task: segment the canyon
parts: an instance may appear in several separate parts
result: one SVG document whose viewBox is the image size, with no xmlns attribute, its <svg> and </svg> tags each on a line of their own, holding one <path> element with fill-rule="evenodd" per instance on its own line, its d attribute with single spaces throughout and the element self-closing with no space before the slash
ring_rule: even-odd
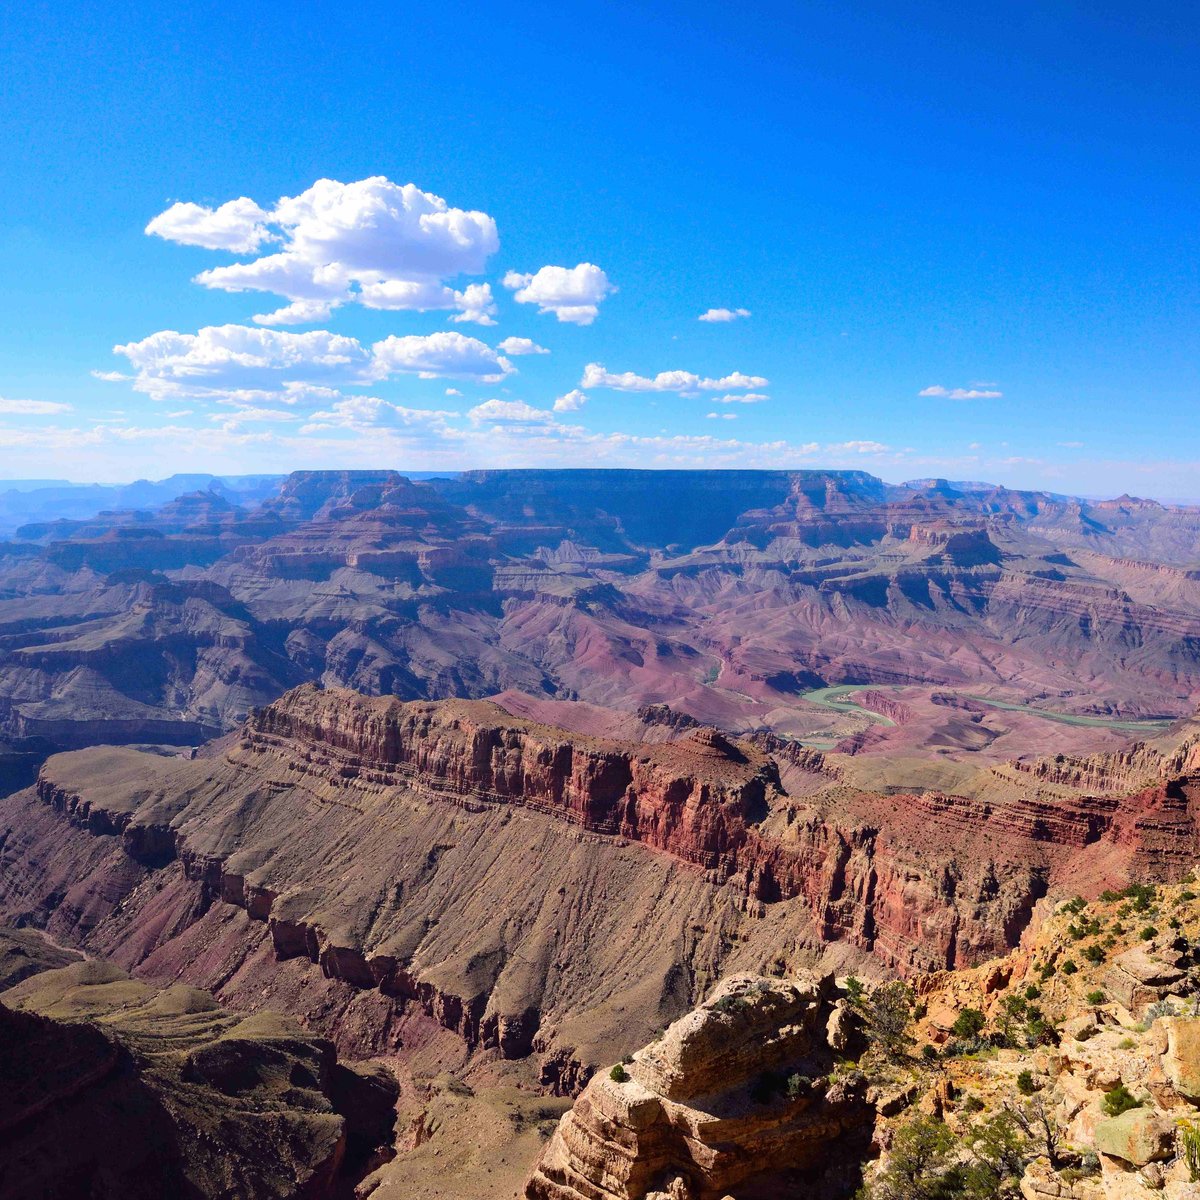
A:
<svg viewBox="0 0 1200 1200">
<path fill-rule="evenodd" d="M 255 1105 L 321 1126 L 311 1162 L 262 1143 L 275 1174 L 244 1184 L 251 1195 L 528 1195 L 536 1200 L 769 1197 L 779 1185 L 844 1193 L 880 1151 L 881 1090 L 842 1071 L 845 979 L 967 982 L 1026 947 L 1063 900 L 1187 878 L 1200 854 L 1200 571 L 1195 566 L 1200 510 L 1131 499 L 1097 502 L 933 479 L 892 486 L 861 472 L 651 471 L 483 471 L 417 481 L 393 472 L 317 472 L 189 492 L 164 503 L 26 523 L 0 549 L 0 915 L 3 1022 L 125 1067 L 127 1085 L 174 1112 L 179 1065 L 148 1066 L 117 1011 L 79 1003 L 93 985 L 124 997 L 169 1041 L 180 995 L 222 1028 L 262 1019 L 302 1057 L 323 1064 L 303 1095 L 278 1092 L 262 1046 L 249 1047 Z M 356 1152 L 328 1080 L 365 1070 L 376 1112 Z M 759 1074 L 783 1068 L 838 1084 L 762 1111 L 745 1099 Z M 184 1117 L 161 1136 L 202 1195 L 222 1187 Z M 488 1153 L 445 1140 L 445 1127 L 474 1129 Z M 839 1169 L 823 1175 L 816 1146 L 836 1141 Z M 380 1097 L 397 1127 L 381 1134 Z"/>
</svg>

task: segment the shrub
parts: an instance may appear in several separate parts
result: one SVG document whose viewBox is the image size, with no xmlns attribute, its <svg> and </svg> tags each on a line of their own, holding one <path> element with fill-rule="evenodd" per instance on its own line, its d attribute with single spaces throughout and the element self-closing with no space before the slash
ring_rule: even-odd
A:
<svg viewBox="0 0 1200 1200">
<path fill-rule="evenodd" d="M 1189 890 L 1185 890 L 1179 894 L 1179 899 L 1184 902 L 1191 902 L 1197 899 L 1196 893 Z"/>
<path fill-rule="evenodd" d="M 1118 1044 L 1118 1049 L 1127 1050 L 1134 1048 L 1136 1044 L 1135 1040 L 1125 1036 Z"/>
<path fill-rule="evenodd" d="M 1105 1113 L 1111 1117 L 1116 1117 L 1126 1112 L 1141 1106 L 1141 1102 L 1137 1100 L 1123 1083 L 1119 1083 L 1113 1088 L 1106 1092 L 1102 1106 Z"/>
<path fill-rule="evenodd" d="M 1089 963 L 1096 965 L 1104 961 L 1105 955 L 1103 947 L 1097 943 L 1091 943 L 1083 949 L 1083 955 Z"/>
<path fill-rule="evenodd" d="M 1085 998 L 1087 1003 L 1093 1005 L 1099 1005 L 1105 1003 L 1107 998 L 1105 992 L 1099 988 L 1088 993 Z"/>
<path fill-rule="evenodd" d="M 1070 976 L 1078 971 L 1077 965 L 1073 960 L 1069 959 L 1062 964 L 1063 974 Z"/>
<path fill-rule="evenodd" d="M 796 1073 L 788 1077 L 785 1087 L 785 1093 L 789 1099 L 795 1100 L 807 1095 L 812 1089 L 812 1080 L 807 1076 Z"/>
<path fill-rule="evenodd" d="M 968 1007 L 962 1010 L 958 1015 L 950 1031 L 956 1038 L 967 1039 L 976 1038 L 982 1030 L 986 1022 L 986 1018 L 980 1010 Z"/>
<path fill-rule="evenodd" d="M 1190 1179 L 1193 1183 L 1200 1182 L 1200 1128 L 1190 1122 L 1182 1121 L 1179 1125 L 1179 1138 L 1183 1158 L 1189 1171 Z"/>
<path fill-rule="evenodd" d="M 1030 984 L 1025 988 L 1024 996 L 1027 1001 L 1034 1001 L 1040 998 L 1040 990 L 1035 984 Z"/>
<path fill-rule="evenodd" d="M 630 1078 L 623 1065 L 619 1064 L 613 1066 L 610 1072 L 610 1079 L 614 1082 L 620 1084 L 627 1082 Z"/>
<path fill-rule="evenodd" d="M 1023 1095 L 1028 1096 L 1033 1094 L 1037 1089 L 1032 1072 L 1028 1068 L 1019 1073 L 1016 1080 L 1016 1084 L 1019 1092 Z"/>
<path fill-rule="evenodd" d="M 972 1114 L 980 1112 L 984 1110 L 985 1106 L 984 1102 L 978 1097 L 974 1095 L 968 1095 L 963 1099 L 962 1108 L 965 1113 Z"/>
<path fill-rule="evenodd" d="M 864 998 L 865 994 L 865 989 L 861 980 L 854 976 L 848 976 L 845 982 L 845 987 L 846 997 L 849 1003 L 853 1006 L 858 1006 Z"/>
<path fill-rule="evenodd" d="M 938 1051 L 936 1047 L 927 1043 L 921 1047 L 921 1056 L 926 1061 L 935 1061 L 938 1057 Z"/>
<path fill-rule="evenodd" d="M 1152 925 L 1146 925 L 1140 932 L 1140 940 L 1147 941 L 1151 940 L 1158 935 L 1158 929 Z"/>
<path fill-rule="evenodd" d="M 1052 977 L 1056 972 L 1056 968 L 1052 963 L 1047 963 L 1042 965 L 1039 971 L 1040 977 L 1044 982 Z"/>
</svg>

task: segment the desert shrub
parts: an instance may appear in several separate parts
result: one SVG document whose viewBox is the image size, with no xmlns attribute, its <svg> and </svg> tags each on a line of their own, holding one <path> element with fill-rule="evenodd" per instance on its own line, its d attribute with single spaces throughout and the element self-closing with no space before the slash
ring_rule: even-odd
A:
<svg viewBox="0 0 1200 1200">
<path fill-rule="evenodd" d="M 1085 998 L 1087 1003 L 1093 1005 L 1099 1005 L 1105 1003 L 1107 998 L 1105 992 L 1099 988 L 1088 993 Z"/>
<path fill-rule="evenodd" d="M 1104 961 L 1105 955 L 1103 947 L 1097 943 L 1091 943 L 1083 949 L 1082 953 L 1085 959 L 1093 965 L 1097 965 Z"/>
<path fill-rule="evenodd" d="M 1023 1095 L 1028 1096 L 1033 1094 L 1037 1089 L 1032 1072 L 1026 1068 L 1019 1073 L 1016 1080 L 1016 1084 L 1019 1092 Z"/>
<path fill-rule="evenodd" d="M 1189 1171 L 1190 1179 L 1193 1183 L 1200 1182 L 1200 1128 L 1191 1122 L 1181 1121 L 1179 1125 L 1179 1139 L 1181 1156 Z"/>
<path fill-rule="evenodd" d="M 1125 1050 L 1133 1049 L 1136 1044 L 1135 1040 L 1128 1037 L 1126 1037 L 1121 1039 L 1118 1045 L 1118 1049 Z"/>
<path fill-rule="evenodd" d="M 1115 1087 L 1106 1092 L 1102 1105 L 1104 1112 L 1111 1117 L 1116 1117 L 1126 1112 L 1141 1106 L 1141 1102 L 1137 1100 L 1123 1083 L 1118 1083 Z"/>
<path fill-rule="evenodd" d="M 1147 941 L 1151 940 L 1158 935 L 1158 930 L 1153 924 L 1148 924 L 1141 930 L 1139 935 L 1142 941 Z"/>
<path fill-rule="evenodd" d="M 1027 1001 L 1035 1001 L 1040 998 L 1040 990 L 1035 984 L 1029 984 L 1024 991 L 1024 996 Z"/>
<path fill-rule="evenodd" d="M 1074 960 L 1068 959 L 1062 965 L 1062 973 L 1069 976 L 1074 974 L 1078 971 L 1078 967 Z"/>
<path fill-rule="evenodd" d="M 854 976 L 848 976 L 845 981 L 845 986 L 846 998 L 849 1004 L 858 1007 L 862 1002 L 865 995 L 865 989 L 861 980 Z"/>
<path fill-rule="evenodd" d="M 987 1021 L 981 1010 L 969 1007 L 964 1009 L 958 1014 L 950 1032 L 957 1038 L 964 1039 L 972 1039 L 978 1036 Z"/>
<path fill-rule="evenodd" d="M 1197 897 L 1196 893 L 1189 890 L 1185 890 L 1179 894 L 1179 900 L 1183 902 L 1193 902 Z"/>
<path fill-rule="evenodd" d="M 921 1047 L 921 1056 L 926 1061 L 935 1061 L 938 1057 L 938 1051 L 936 1047 L 927 1043 Z"/>
<path fill-rule="evenodd" d="M 1045 981 L 1052 977 L 1056 972 L 1056 968 L 1052 963 L 1047 963 L 1042 965 L 1039 971 L 1040 978 Z"/>
<path fill-rule="evenodd" d="M 618 1064 L 613 1066 L 610 1072 L 610 1079 L 614 1082 L 621 1084 L 627 1082 L 630 1077 L 622 1064 Z"/>
<path fill-rule="evenodd" d="M 807 1095 L 812 1091 L 812 1080 L 807 1076 L 797 1073 L 788 1076 L 785 1087 L 785 1093 L 789 1099 L 795 1100 Z"/>
</svg>

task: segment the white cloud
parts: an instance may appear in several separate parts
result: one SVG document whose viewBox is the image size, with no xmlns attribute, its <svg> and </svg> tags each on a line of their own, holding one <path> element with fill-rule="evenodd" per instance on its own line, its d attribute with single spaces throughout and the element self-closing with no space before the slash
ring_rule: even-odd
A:
<svg viewBox="0 0 1200 1200">
<path fill-rule="evenodd" d="M 240 253 L 251 253 L 272 236 L 266 225 L 269 215 L 248 197 L 240 197 L 214 209 L 191 203 L 176 203 L 150 221 L 144 232 L 181 244 Z"/>
<path fill-rule="evenodd" d="M 545 355 L 551 352 L 528 338 L 510 336 L 501 341 L 497 348 L 504 353 L 511 356 L 534 355 Z"/>
<path fill-rule="evenodd" d="M 301 419 L 297 414 L 277 409 L 247 407 L 235 409 L 237 411 L 210 414 L 209 420 L 222 422 L 225 426 L 232 428 L 242 424 L 261 422 L 293 422 Z"/>
<path fill-rule="evenodd" d="M 724 391 L 765 387 L 770 383 L 768 379 L 736 372 L 720 378 L 704 378 L 690 372 L 678 370 L 660 372 L 654 377 L 640 376 L 632 372 L 610 373 L 600 363 L 586 364 L 580 385 L 583 389 L 600 387 L 629 392 L 674 392 L 685 394 L 703 391 Z"/>
<path fill-rule="evenodd" d="M 750 392 L 743 394 L 728 394 L 724 396 L 707 398 L 711 403 L 728 404 L 738 403 L 743 404 L 753 404 L 767 401 L 771 398 L 767 394 Z"/>
<path fill-rule="evenodd" d="M 27 399 L 13 399 L 0 397 L 0 414 L 9 415 L 53 415 L 72 411 L 72 405 L 65 403 Z"/>
<path fill-rule="evenodd" d="M 716 412 L 709 412 L 707 415 L 707 419 L 713 419 L 736 420 L 739 414 L 731 412 L 726 412 L 722 413 Z"/>
<path fill-rule="evenodd" d="M 698 317 L 699 321 L 714 323 L 725 323 L 748 318 L 752 315 L 749 310 L 744 308 L 731 309 L 727 308 L 711 308 Z"/>
<path fill-rule="evenodd" d="M 495 399 L 490 399 L 471 409 L 467 415 L 472 422 L 478 424 L 484 422 L 519 423 L 545 423 L 552 420 L 551 414 L 545 410 L 536 408 L 523 401 L 514 401 Z"/>
<path fill-rule="evenodd" d="M 503 278 L 504 286 L 514 291 L 514 299 L 519 303 L 537 304 L 539 313 L 553 313 L 560 322 L 589 326 L 598 314 L 598 305 L 609 295 L 617 291 L 601 268 L 591 263 L 581 263 L 573 268 L 547 265 L 531 275 L 510 271 Z"/>
<path fill-rule="evenodd" d="M 869 455 L 889 453 L 892 448 L 880 442 L 867 440 L 854 440 L 828 446 L 826 449 L 831 453 L 869 454 Z"/>
<path fill-rule="evenodd" d="M 493 383 L 514 372 L 512 365 L 483 342 L 449 330 L 423 336 L 389 337 L 367 348 L 354 338 L 321 331 L 299 333 L 236 325 L 205 327 L 193 335 L 163 330 L 137 342 L 114 347 L 114 352 L 126 356 L 136 372 L 134 388 L 156 399 L 205 398 L 250 407 L 274 400 L 290 404 L 327 398 L 329 386 L 364 385 L 397 374 L 416 374 L 424 378 L 461 378 Z"/>
<path fill-rule="evenodd" d="M 106 382 L 125 382 L 130 381 L 135 377 L 118 371 L 109 371 L 91 370 L 90 375 L 98 380 Z"/>
<path fill-rule="evenodd" d="M 574 389 L 556 398 L 552 408 L 556 412 L 575 412 L 581 410 L 587 402 L 588 398 L 584 392 L 578 389 Z"/>
<path fill-rule="evenodd" d="M 955 400 L 989 399 L 1002 397 L 1003 393 L 997 390 L 987 390 L 976 388 L 958 388 L 948 389 L 939 385 L 923 388 L 919 393 L 919 397 L 926 397 L 945 398 Z"/>
<path fill-rule="evenodd" d="M 147 231 L 177 242 L 248 253 L 267 240 L 280 243 L 280 251 L 251 261 L 213 268 L 195 277 L 202 286 L 234 292 L 263 291 L 284 297 L 292 303 L 254 318 L 265 325 L 306 323 L 326 319 L 333 308 L 356 300 L 367 307 L 397 311 L 458 310 L 453 320 L 493 325 L 495 306 L 489 284 L 471 284 L 457 291 L 445 282 L 462 275 L 479 275 L 500 244 L 495 222 L 487 213 L 449 207 L 440 196 L 378 176 L 347 184 L 323 178 L 296 197 L 283 197 L 269 213 L 243 197 L 214 210 L 178 203 L 150 222 Z"/>
<path fill-rule="evenodd" d="M 445 395 L 450 396 L 461 396 L 462 392 L 458 389 L 451 387 L 445 388 Z"/>
<path fill-rule="evenodd" d="M 483 382 L 497 382 L 516 371 L 508 360 L 477 339 L 453 331 L 443 331 L 427 335 L 391 336 L 373 346 L 377 375 L 381 378 L 393 373 L 417 374 L 423 378 L 449 378 L 474 379 Z"/>
<path fill-rule="evenodd" d="M 157 332 L 137 342 L 114 346 L 114 352 L 128 358 L 136 373 L 135 388 L 157 399 L 172 397 L 219 397 L 242 391 L 264 391 L 284 388 L 290 383 L 350 383 L 369 380 L 373 366 L 371 354 L 356 339 L 322 331 L 291 333 L 231 324 L 201 328 L 195 335 L 166 330 Z"/>
</svg>

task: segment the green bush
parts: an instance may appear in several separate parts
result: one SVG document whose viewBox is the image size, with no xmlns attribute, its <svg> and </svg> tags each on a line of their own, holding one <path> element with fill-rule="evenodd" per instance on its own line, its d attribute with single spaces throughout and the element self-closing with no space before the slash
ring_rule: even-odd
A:
<svg viewBox="0 0 1200 1200">
<path fill-rule="evenodd" d="M 1096 966 L 1105 960 L 1105 955 L 1103 947 L 1097 943 L 1091 943 L 1083 949 L 1083 955 L 1088 962 Z"/>
<path fill-rule="evenodd" d="M 927 1043 L 922 1046 L 921 1053 L 922 1058 L 926 1061 L 935 1061 L 938 1057 L 938 1051 L 936 1047 Z"/>
<path fill-rule="evenodd" d="M 1126 1112 L 1141 1106 L 1141 1102 L 1137 1100 L 1123 1083 L 1119 1083 L 1113 1088 L 1106 1092 L 1102 1106 L 1105 1113 L 1111 1117 L 1116 1117 Z"/>
<path fill-rule="evenodd" d="M 957 1038 L 966 1039 L 976 1038 L 983 1029 L 987 1019 L 980 1010 L 968 1007 L 960 1012 L 950 1030 L 951 1034 Z"/>
<path fill-rule="evenodd" d="M 610 1072 L 610 1079 L 614 1082 L 620 1084 L 627 1082 L 630 1078 L 623 1065 L 619 1064 L 613 1066 Z"/>
<path fill-rule="evenodd" d="M 1073 960 L 1069 959 L 1062 964 L 1062 973 L 1069 976 L 1076 973 L 1078 970 L 1077 964 Z"/>
<path fill-rule="evenodd" d="M 1158 929 L 1152 925 L 1146 925 L 1140 932 L 1140 940 L 1147 941 L 1151 940 L 1158 935 Z"/>
<path fill-rule="evenodd" d="M 1033 1094 L 1037 1090 L 1033 1075 L 1030 1070 L 1026 1069 L 1020 1072 L 1017 1077 L 1016 1082 L 1018 1090 L 1022 1095 L 1028 1096 Z"/>
<path fill-rule="evenodd" d="M 1024 996 L 1027 1001 L 1035 1001 L 1040 998 L 1040 990 L 1035 984 L 1029 984 L 1024 991 Z"/>
<path fill-rule="evenodd" d="M 1105 1003 L 1107 998 L 1105 992 L 1099 988 L 1088 993 L 1085 998 L 1087 1003 L 1093 1005 L 1099 1005 Z"/>
</svg>

